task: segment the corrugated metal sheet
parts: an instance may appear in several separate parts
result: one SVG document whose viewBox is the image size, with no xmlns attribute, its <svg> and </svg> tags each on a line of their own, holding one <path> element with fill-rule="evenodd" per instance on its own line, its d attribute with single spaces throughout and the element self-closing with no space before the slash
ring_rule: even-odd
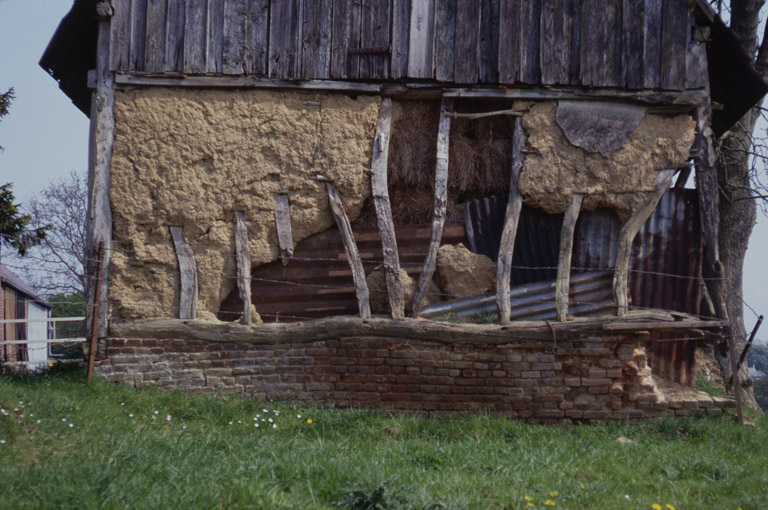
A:
<svg viewBox="0 0 768 510">
<path fill-rule="evenodd" d="M 698 314 L 701 300 L 702 250 L 697 197 L 696 190 L 674 189 L 663 196 L 653 214 L 639 232 L 633 245 L 631 271 L 629 285 L 632 306 L 636 308 L 656 308 Z M 523 278 L 524 269 L 516 266 L 549 266 L 549 273 L 544 269 L 531 269 L 526 275 L 536 277 L 538 281 L 555 279 L 556 271 L 556 257 L 560 234 L 561 215 L 534 214 L 524 209 L 519 228 L 515 250 L 513 276 L 513 285 Z M 612 269 L 615 265 L 617 245 L 621 222 L 613 211 L 600 210 L 591 212 L 582 212 L 576 227 L 572 262 L 574 274 Z M 500 195 L 469 204 L 467 221 L 472 225 L 470 245 L 480 253 L 497 252 L 506 204 L 506 196 Z M 695 351 L 693 342 L 671 341 L 674 335 L 654 334 L 654 367 L 659 373 L 679 382 L 691 382 Z"/>
<path fill-rule="evenodd" d="M 305 239 L 296 246 L 293 257 L 286 266 L 277 261 L 255 268 L 252 273 L 252 301 L 265 322 L 291 322 L 337 315 L 356 315 L 358 310 L 351 274 L 338 230 L 334 228 Z M 397 226 L 396 231 L 401 266 L 412 277 L 419 277 L 431 235 L 431 225 Z M 376 228 L 355 229 L 355 237 L 366 274 L 374 270 L 383 260 L 379 233 Z M 242 313 L 242 303 L 236 289 L 225 299 L 218 317 L 223 320 L 233 320 Z M 447 223 L 444 229 L 442 240 L 444 244 L 467 243 L 466 232 L 463 224 Z"/>
<path fill-rule="evenodd" d="M 612 297 L 613 272 L 599 272 L 573 275 L 569 290 L 569 313 L 578 316 L 591 316 L 611 313 L 614 309 Z M 510 319 L 515 320 L 556 320 L 555 293 L 556 281 L 550 280 L 516 286 L 510 290 L 511 302 L 511 310 Z M 483 296 L 434 304 L 424 308 L 419 316 L 426 318 L 434 318 L 447 314 L 453 314 L 462 319 L 471 319 L 478 314 L 498 312 L 495 293 Z"/>
</svg>

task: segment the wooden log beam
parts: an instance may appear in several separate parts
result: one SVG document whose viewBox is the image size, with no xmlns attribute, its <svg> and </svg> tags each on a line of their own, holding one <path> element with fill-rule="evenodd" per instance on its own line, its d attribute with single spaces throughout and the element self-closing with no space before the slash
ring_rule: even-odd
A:
<svg viewBox="0 0 768 510">
<path fill-rule="evenodd" d="M 365 276 L 365 273 L 349 220 L 344 209 L 341 197 L 335 186 L 332 182 L 325 180 L 326 188 L 332 212 L 339 230 L 352 273 L 355 290 L 358 302 L 359 311 L 361 318 L 366 319 L 371 317 L 369 293 Z"/>
<path fill-rule="evenodd" d="M 182 227 L 169 226 L 178 262 L 180 274 L 180 283 L 179 318 L 184 319 L 191 319 L 195 318 L 198 294 L 198 284 L 197 269 L 193 251 L 190 245 L 184 240 Z"/>
<path fill-rule="evenodd" d="M 524 198 L 519 194 L 518 182 L 524 161 L 524 150 L 527 139 L 522 126 L 522 120 L 518 117 L 515 121 L 512 160 L 512 164 L 509 194 L 497 260 L 496 298 L 499 311 L 500 324 L 506 325 L 510 323 L 511 306 L 510 297 L 510 284 L 513 253 L 519 219 Z"/>
<path fill-rule="evenodd" d="M 391 98 L 383 98 L 380 107 L 377 128 L 372 153 L 372 170 L 371 183 L 379 230 L 381 239 L 388 296 L 393 319 L 402 320 L 405 316 L 405 302 L 403 286 L 400 276 L 400 268 L 398 251 L 388 189 L 387 166 L 391 130 L 392 102 Z"/>
<path fill-rule="evenodd" d="M 583 339 L 589 336 L 616 335 L 647 331 L 645 321 L 666 319 L 672 324 L 679 318 L 663 311 L 629 312 L 621 321 L 614 316 L 574 318 L 566 323 L 548 323 L 544 321 L 519 321 L 506 326 L 487 324 L 451 324 L 428 320 L 407 318 L 398 322 L 387 318 L 333 317 L 299 323 L 272 323 L 247 326 L 236 323 L 170 319 L 149 319 L 125 322 L 113 321 L 110 326 L 110 336 L 118 338 L 148 338 L 191 339 L 215 342 L 231 342 L 249 344 L 309 343 L 342 338 L 371 336 L 428 341 L 445 344 L 464 343 L 480 345 L 495 345 L 528 342 L 541 342 L 541 346 L 551 347 L 553 332 L 557 339 Z M 620 323 L 634 326 L 620 332 L 606 329 L 605 324 Z M 691 321 L 697 318 L 688 316 Z"/>
<path fill-rule="evenodd" d="M 285 266 L 289 260 L 293 255 L 293 244 L 291 223 L 290 216 L 290 208 L 288 195 L 275 195 L 275 218 L 278 237 L 278 241 L 281 259 Z"/>
<path fill-rule="evenodd" d="M 583 200 L 583 195 L 579 194 L 574 194 L 570 204 L 564 215 L 560 242 L 556 290 L 555 294 L 557 315 L 559 321 L 564 323 L 567 319 L 571 266 L 575 227 L 579 214 Z"/>
<path fill-rule="evenodd" d="M 248 234 L 244 213 L 243 211 L 235 211 L 234 215 L 235 219 L 235 239 L 237 270 L 237 280 L 239 295 L 243 303 L 243 312 L 242 323 L 248 325 L 252 324 L 251 307 L 251 262 L 249 253 Z"/>
<path fill-rule="evenodd" d="M 96 73 L 96 87 L 91 101 L 88 186 L 87 241 L 90 262 L 88 269 L 89 280 L 87 290 L 90 316 L 94 309 L 99 311 L 98 321 L 90 321 L 96 325 L 99 339 L 105 337 L 107 332 L 109 292 L 109 269 L 112 241 L 112 216 L 109 192 L 112 152 L 115 131 L 114 106 L 114 73 L 110 71 L 110 9 L 104 10 L 107 6 L 101 4 L 95 13 L 100 16 L 97 38 Z M 96 248 L 100 243 L 104 243 L 103 270 L 103 278 L 96 278 Z M 98 294 L 99 298 L 98 306 L 94 300 Z M 100 291 L 96 292 L 95 285 L 100 285 Z"/>
<path fill-rule="evenodd" d="M 650 193 L 621 228 L 619 235 L 614 282 L 614 296 L 617 307 L 617 312 L 620 317 L 628 313 L 628 277 L 632 244 L 639 230 L 652 213 L 662 196 L 669 188 L 675 170 L 662 170 L 654 182 L 654 191 Z"/>
<path fill-rule="evenodd" d="M 450 114 L 453 109 L 453 100 L 444 98 L 441 103 L 440 117 L 437 136 L 435 184 L 434 191 L 435 198 L 432 219 L 432 227 L 430 243 L 421 274 L 418 281 L 417 289 L 412 298 L 411 309 L 412 316 L 417 316 L 423 305 L 424 300 L 435 270 L 437 252 L 440 245 L 447 207 L 447 192 L 451 119 Z"/>
</svg>

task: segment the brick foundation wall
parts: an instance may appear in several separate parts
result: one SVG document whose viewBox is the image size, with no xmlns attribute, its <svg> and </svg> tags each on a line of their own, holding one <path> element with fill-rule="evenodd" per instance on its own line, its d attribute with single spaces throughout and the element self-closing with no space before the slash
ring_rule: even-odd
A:
<svg viewBox="0 0 768 510">
<path fill-rule="evenodd" d="M 439 414 L 485 410 L 539 423 L 585 420 L 625 419 L 634 420 L 654 418 L 663 414 L 688 415 L 707 411 L 717 414 L 730 404 L 729 399 L 720 399 L 673 384 L 662 390 L 647 364 L 646 349 L 648 334 L 595 337 L 557 343 L 520 341 L 502 345 L 465 345 L 384 338 L 352 338 L 285 345 L 260 345 L 177 339 L 107 339 L 106 359 L 97 364 L 96 373 L 103 379 L 137 385 L 210 392 L 234 392 L 258 397 L 325 406 L 368 407 Z"/>
</svg>

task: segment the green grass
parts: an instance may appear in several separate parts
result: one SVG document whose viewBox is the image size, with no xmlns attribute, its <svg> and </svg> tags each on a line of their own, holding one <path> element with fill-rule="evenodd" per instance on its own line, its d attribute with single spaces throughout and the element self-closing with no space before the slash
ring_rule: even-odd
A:
<svg viewBox="0 0 768 510">
<path fill-rule="evenodd" d="M 534 508 L 543 508 L 547 499 L 566 509 L 650 509 L 653 503 L 673 505 L 677 509 L 729 509 L 760 510 L 768 508 L 768 419 L 755 416 L 756 428 L 738 426 L 729 417 L 661 421 L 634 426 L 623 423 L 553 427 L 533 426 L 487 414 L 437 419 L 366 411 L 321 410 L 239 397 L 213 397 L 151 389 L 139 390 L 101 382 L 87 384 L 79 372 L 32 377 L 0 376 L 0 425 L 0 500 L 0 508 L 132 508 L 185 509 L 212 508 L 297 509 L 331 508 L 372 509 L 523 509 L 526 496 L 533 498 Z M 268 428 L 267 415 L 278 425 Z M 252 425 L 259 414 L 259 429 Z"/>
</svg>

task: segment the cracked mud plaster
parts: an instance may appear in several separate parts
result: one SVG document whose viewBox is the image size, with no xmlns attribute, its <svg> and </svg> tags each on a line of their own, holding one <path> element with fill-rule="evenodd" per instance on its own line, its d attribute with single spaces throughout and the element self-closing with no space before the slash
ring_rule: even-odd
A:
<svg viewBox="0 0 768 510">
<path fill-rule="evenodd" d="M 521 103 L 516 108 L 528 107 L 529 111 L 523 118 L 523 126 L 528 136 L 528 147 L 535 151 L 526 154 L 524 167 L 520 175 L 519 188 L 527 204 L 553 213 L 563 213 L 569 205 L 572 195 L 577 192 L 590 193 L 584 198 L 583 209 L 590 210 L 605 207 L 615 210 L 624 222 L 647 195 L 635 190 L 651 188 L 659 171 L 665 169 L 675 169 L 685 165 L 695 136 L 695 123 L 689 114 L 665 115 L 646 114 L 637 127 L 627 135 L 628 142 L 608 157 L 586 151 L 569 143 L 556 121 L 557 102 Z"/>
<path fill-rule="evenodd" d="M 164 88 L 117 91 L 115 103 L 116 132 L 113 153 L 110 189 L 116 251 L 111 258 L 110 291 L 113 318 L 176 317 L 179 300 L 178 266 L 167 226 L 181 226 L 195 254 L 199 280 L 198 310 L 215 312 L 236 284 L 233 210 L 244 210 L 248 229 L 250 256 L 254 266 L 275 260 L 279 255 L 274 213 L 274 194 L 288 194 L 294 245 L 310 235 L 325 230 L 334 224 L 324 184 L 309 178 L 319 173 L 332 179 L 343 196 L 347 213 L 354 221 L 370 191 L 370 180 L 362 170 L 369 165 L 380 97 L 361 96 L 354 99 L 344 95 L 258 90 L 197 90 Z"/>
</svg>

